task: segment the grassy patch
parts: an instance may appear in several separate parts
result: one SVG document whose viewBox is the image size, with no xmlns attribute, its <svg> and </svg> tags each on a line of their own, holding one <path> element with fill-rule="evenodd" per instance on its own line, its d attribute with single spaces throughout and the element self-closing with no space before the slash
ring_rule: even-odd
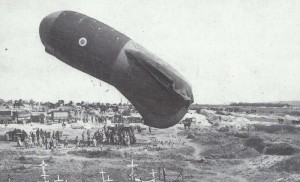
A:
<svg viewBox="0 0 300 182">
<path fill-rule="evenodd" d="M 73 155 L 81 156 L 89 158 L 102 158 L 100 157 L 109 158 L 120 158 L 122 157 L 120 153 L 121 152 L 118 152 L 110 150 L 105 150 L 101 151 L 97 150 L 89 151 L 91 150 L 77 150 L 73 151 L 69 151 L 68 154 Z"/>
<path fill-rule="evenodd" d="M 300 172 L 300 154 L 293 156 L 287 159 L 281 161 L 277 163 L 270 167 L 271 170 L 274 170 L 280 172 L 296 173 L 299 174 Z"/>
</svg>

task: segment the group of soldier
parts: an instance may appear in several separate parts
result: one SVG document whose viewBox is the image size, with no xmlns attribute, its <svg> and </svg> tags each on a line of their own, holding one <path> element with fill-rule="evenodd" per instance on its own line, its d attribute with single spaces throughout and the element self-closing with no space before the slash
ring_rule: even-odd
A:
<svg viewBox="0 0 300 182">
<path fill-rule="evenodd" d="M 83 131 L 81 141 L 78 136 L 75 139 L 75 143 L 76 147 L 83 146 L 92 146 L 96 147 L 102 144 L 112 144 L 123 145 L 127 146 L 136 143 L 136 139 L 134 131 L 135 128 L 130 126 L 116 125 L 114 127 L 110 126 L 105 126 L 101 129 L 99 129 L 92 133 L 92 131 L 90 130 Z M 27 149 L 34 147 L 45 147 L 45 149 L 53 149 L 60 145 L 60 143 L 63 143 L 64 147 L 68 147 L 68 138 L 66 137 L 62 140 L 62 131 L 47 131 L 39 128 L 26 134 L 25 130 L 15 129 L 12 131 L 6 133 L 7 141 L 13 141 L 17 142 L 17 146 L 21 147 L 21 146 Z M 136 128 L 138 132 L 142 132 L 140 128 Z"/>
<path fill-rule="evenodd" d="M 27 149 L 31 148 L 32 147 L 43 147 L 43 146 L 47 149 L 53 149 L 57 146 L 58 146 L 61 139 L 61 137 L 62 133 L 59 131 L 48 132 L 45 130 L 39 129 L 39 128 L 35 131 L 31 131 L 28 135 L 24 130 L 20 130 L 16 129 L 8 133 L 7 134 L 7 140 L 12 140 L 17 142 L 17 146 L 23 146 Z"/>
<path fill-rule="evenodd" d="M 128 146 L 128 145 L 136 143 L 136 138 L 134 132 L 134 128 L 132 127 L 126 127 L 122 125 L 115 125 L 114 127 L 106 126 L 104 126 L 102 130 L 99 129 L 92 134 L 91 130 L 83 131 L 81 141 L 80 141 L 78 135 L 75 139 L 76 146 L 82 145 L 93 146 L 97 146 L 104 143 L 111 144 L 125 145 Z"/>
</svg>

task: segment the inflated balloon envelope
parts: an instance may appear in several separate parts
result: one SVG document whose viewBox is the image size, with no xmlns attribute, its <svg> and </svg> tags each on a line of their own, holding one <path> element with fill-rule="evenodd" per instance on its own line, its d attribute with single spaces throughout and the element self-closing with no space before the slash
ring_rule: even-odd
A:
<svg viewBox="0 0 300 182">
<path fill-rule="evenodd" d="M 59 11 L 51 14 L 44 18 L 40 25 L 40 38 L 45 47 L 46 52 L 56 57 L 60 60 L 71 66 L 110 84 L 117 88 L 133 105 L 139 112 L 142 116 L 146 125 L 158 128 L 166 128 L 174 125 L 180 121 L 186 113 L 190 105 L 193 101 L 192 89 L 189 83 L 175 70 L 171 66 L 136 43 L 126 36 L 106 25 L 94 19 L 82 14 L 71 11 Z"/>
</svg>

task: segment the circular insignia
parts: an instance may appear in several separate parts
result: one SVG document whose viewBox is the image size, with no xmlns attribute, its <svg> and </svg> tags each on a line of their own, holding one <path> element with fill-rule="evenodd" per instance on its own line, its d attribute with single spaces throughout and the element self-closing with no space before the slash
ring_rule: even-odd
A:
<svg viewBox="0 0 300 182">
<path fill-rule="evenodd" d="M 83 37 L 79 39 L 79 45 L 83 47 L 86 46 L 87 42 L 87 39 Z"/>
</svg>

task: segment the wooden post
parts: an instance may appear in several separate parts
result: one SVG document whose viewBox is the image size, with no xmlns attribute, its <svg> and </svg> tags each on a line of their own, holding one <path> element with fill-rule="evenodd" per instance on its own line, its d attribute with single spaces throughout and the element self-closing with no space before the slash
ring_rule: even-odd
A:
<svg viewBox="0 0 300 182">
<path fill-rule="evenodd" d="M 176 181 L 180 179 L 180 175 L 182 178 L 182 182 L 183 180 L 183 170 L 182 168 L 179 174 L 176 179 Z"/>
<path fill-rule="evenodd" d="M 161 171 L 160 167 L 158 168 L 159 180 L 161 180 L 161 174 L 160 169 Z"/>
<path fill-rule="evenodd" d="M 163 168 L 163 178 L 164 182 L 166 182 L 166 174 L 164 166 Z"/>
</svg>

